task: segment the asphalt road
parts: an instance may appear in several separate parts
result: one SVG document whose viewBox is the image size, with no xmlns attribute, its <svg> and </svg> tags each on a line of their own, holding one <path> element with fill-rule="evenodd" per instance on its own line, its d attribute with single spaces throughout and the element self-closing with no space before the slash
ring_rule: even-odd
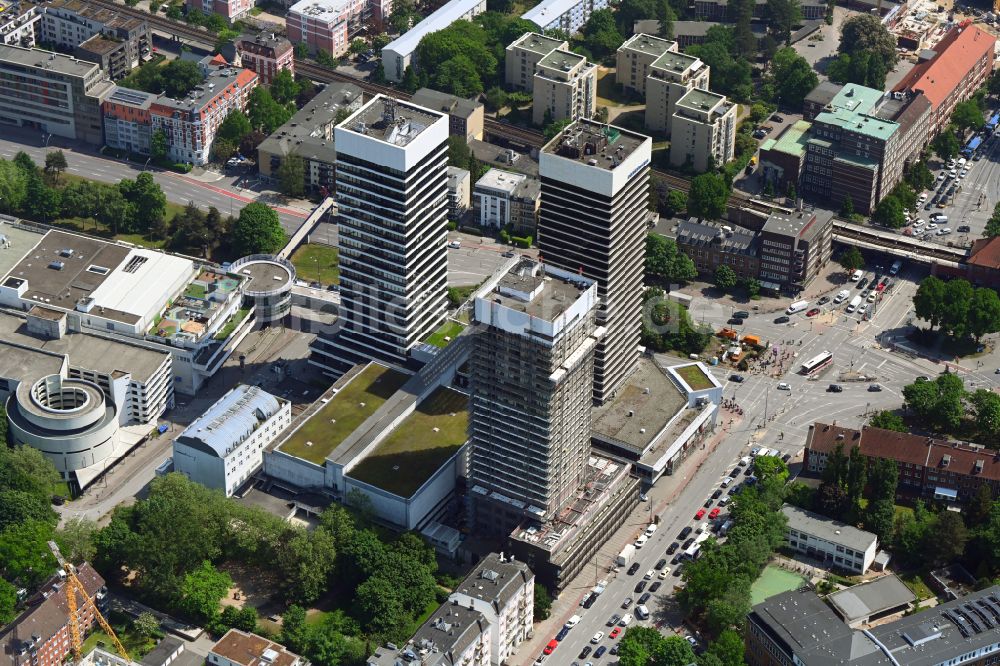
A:
<svg viewBox="0 0 1000 666">
<path fill-rule="evenodd" d="M 101 156 L 90 152 L 88 147 L 56 137 L 51 138 L 48 146 L 43 145 L 44 140 L 38 133 L 16 128 L 4 127 L 4 136 L 0 140 L 0 157 L 10 159 L 22 149 L 39 165 L 44 164 L 45 154 L 57 148 L 64 151 L 68 165 L 67 173 L 115 184 L 124 178 L 134 178 L 144 169 L 142 164 L 125 162 Z M 185 175 L 154 169 L 150 169 L 169 201 L 183 205 L 192 200 L 204 209 L 214 205 L 221 213 L 237 215 L 244 205 L 258 199 L 260 194 L 251 190 L 241 189 L 235 186 L 237 178 L 235 173 L 215 182 L 206 183 Z M 302 223 L 309 213 L 295 209 L 276 207 L 280 219 L 287 233 L 292 234 Z"/>
<path fill-rule="evenodd" d="M 478 285 L 495 272 L 506 259 L 502 254 L 512 249 L 490 238 L 461 232 L 449 232 L 449 242 L 457 241 L 461 243 L 461 248 L 449 248 L 448 257 L 448 285 L 454 287 Z M 537 250 L 514 250 L 521 254 L 537 258 Z"/>
<path fill-rule="evenodd" d="M 995 139 L 979 161 L 968 162 L 969 173 L 962 181 L 962 191 L 957 194 L 952 204 L 942 209 L 933 208 L 929 211 L 920 210 L 922 214 L 940 211 L 949 217 L 948 226 L 954 230 L 960 225 L 968 225 L 971 229 L 970 233 L 959 235 L 953 233 L 944 239 L 968 241 L 982 237 L 985 226 L 991 215 L 995 205 L 1000 199 L 1000 140 Z"/>
</svg>

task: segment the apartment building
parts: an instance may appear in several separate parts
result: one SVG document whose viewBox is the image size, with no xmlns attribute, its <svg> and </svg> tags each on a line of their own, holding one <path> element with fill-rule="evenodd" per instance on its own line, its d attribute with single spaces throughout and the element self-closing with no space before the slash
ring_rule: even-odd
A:
<svg viewBox="0 0 1000 666">
<path fill-rule="evenodd" d="M 250 10 L 255 6 L 256 0 L 186 0 L 188 10 L 196 10 L 201 11 L 207 14 L 215 13 L 223 17 L 227 22 L 231 24 L 239 19 L 245 18 L 250 14 Z"/>
<path fill-rule="evenodd" d="M 737 18 L 726 0 L 695 0 L 694 7 L 696 17 L 702 21 L 727 22 L 734 22 Z M 826 3 L 821 0 L 803 0 L 801 4 L 802 18 L 807 21 L 822 20 L 825 16 L 827 9 Z M 753 18 L 766 23 L 771 17 L 770 7 L 767 0 L 756 0 L 754 5 Z"/>
<path fill-rule="evenodd" d="M 714 275 L 719 266 L 726 265 L 733 269 L 741 279 L 759 278 L 760 264 L 759 256 L 760 242 L 757 234 L 747 229 L 692 218 L 680 223 L 677 228 L 675 239 L 679 249 L 693 261 L 700 274 L 705 275 Z"/>
<path fill-rule="evenodd" d="M 593 12 L 610 6 L 608 0 L 544 0 L 521 15 L 521 19 L 532 22 L 539 28 L 539 32 L 554 30 L 559 30 L 568 35 L 572 35 L 581 29 Z"/>
<path fill-rule="evenodd" d="M 539 157 L 541 188 L 538 240 L 541 253 L 547 264 L 597 280 L 601 302 L 597 314 L 598 324 L 607 330 L 595 353 L 594 399 L 599 405 L 613 397 L 626 378 L 635 370 L 638 360 L 641 320 L 640 316 L 645 244 L 651 138 L 613 126 L 580 119 L 570 125 L 543 147 Z"/>
<path fill-rule="evenodd" d="M 8 4 L 0 8 L 0 43 L 8 45 L 30 48 L 37 46 L 38 25 L 41 19 L 43 8 L 28 0 L 20 0 Z"/>
<path fill-rule="evenodd" d="M 457 167 L 448 166 L 447 170 L 448 176 L 448 219 L 452 221 L 458 221 L 471 207 L 471 175 L 468 170 Z"/>
<path fill-rule="evenodd" d="M 309 662 L 288 650 L 283 646 L 253 633 L 249 633 L 236 629 L 230 629 L 208 652 L 206 662 L 212 666 L 308 666 Z"/>
<path fill-rule="evenodd" d="M 538 179 L 529 177 L 517 185 L 510 200 L 510 223 L 513 228 L 513 234 L 520 236 L 536 236 L 540 204 L 541 183 Z"/>
<path fill-rule="evenodd" d="M 74 49 L 76 57 L 100 64 L 103 71 L 114 80 L 124 77 L 150 54 L 152 39 L 148 22 L 107 8 L 94 6 L 81 0 L 52 0 L 44 6 L 44 12 L 38 25 L 40 29 L 40 41 L 68 49 Z"/>
<path fill-rule="evenodd" d="M 458 20 L 471 20 L 476 16 L 486 11 L 486 0 L 449 0 L 449 1 L 382 49 L 382 62 L 386 79 L 395 83 L 401 81 L 407 67 L 420 66 L 415 61 L 415 51 L 421 40 L 425 35 L 444 29 Z"/>
<path fill-rule="evenodd" d="M 378 358 L 393 364 L 405 362 L 412 347 L 425 339 L 440 325 L 446 311 L 447 267 L 447 152 L 448 120 L 445 114 L 379 95 L 335 127 L 337 160 L 336 181 L 340 219 L 338 243 L 341 261 L 341 329 L 334 338 L 317 337 L 311 361 L 333 374 L 340 374 L 359 362 Z"/>
<path fill-rule="evenodd" d="M 475 185 L 473 193 L 474 207 L 479 225 L 485 228 L 505 228 L 512 227 L 515 235 L 534 235 L 540 198 L 540 184 L 537 180 L 521 174 L 491 168 Z"/>
<path fill-rule="evenodd" d="M 263 464 L 263 450 L 276 439 L 291 422 L 290 401 L 272 395 L 255 386 L 240 384 L 229 391 L 186 428 L 173 442 L 173 470 L 209 488 L 221 490 L 228 498 L 245 485 Z"/>
<path fill-rule="evenodd" d="M 832 213 L 797 210 L 790 214 L 774 213 L 768 217 L 760 233 L 760 279 L 765 289 L 790 293 L 799 293 L 812 281 L 831 258 L 832 238 Z"/>
<path fill-rule="evenodd" d="M 784 505 L 781 510 L 787 521 L 785 538 L 787 547 L 812 559 L 822 561 L 826 567 L 848 571 L 853 575 L 865 575 L 874 561 L 878 548 L 878 540 L 875 534 L 792 505 Z"/>
<path fill-rule="evenodd" d="M 929 136 L 935 135 L 948 124 L 955 105 L 970 98 L 992 72 L 995 55 L 996 37 L 974 25 L 971 19 L 966 19 L 947 33 L 931 50 L 933 55 L 919 63 L 893 88 L 893 92 L 910 93 L 922 93 L 929 101 L 932 109 L 929 124 Z"/>
<path fill-rule="evenodd" d="M 734 158 L 737 108 L 735 104 L 728 101 L 726 97 L 706 90 L 692 89 L 677 101 L 671 123 L 670 164 L 677 167 L 689 164 L 697 171 L 702 172 L 725 164 Z"/>
<path fill-rule="evenodd" d="M 260 85 L 270 85 L 274 78 L 280 71 L 288 70 L 294 77 L 294 50 L 290 41 L 282 37 L 278 37 L 272 33 L 253 36 L 245 36 L 235 42 L 239 66 L 255 72 L 258 76 Z"/>
<path fill-rule="evenodd" d="M 631 92 L 644 97 L 646 93 L 646 82 L 652 66 L 660 57 L 669 52 L 678 53 L 678 43 L 673 41 L 651 35 L 639 33 L 628 39 L 616 52 L 616 81 L 627 92 Z"/>
<path fill-rule="evenodd" d="M 508 87 L 532 92 L 534 88 L 534 77 L 539 61 L 553 51 L 569 51 L 569 46 L 567 41 L 562 40 L 536 33 L 526 33 L 506 48 L 505 61 L 505 82 Z"/>
<path fill-rule="evenodd" d="M 349 46 L 351 32 L 349 26 L 359 21 L 368 8 L 368 0 L 300 0 L 289 9 L 286 19 L 286 26 L 289 40 L 294 43 L 305 43 L 313 53 L 322 50 L 335 57 L 339 57 L 345 54 Z"/>
<path fill-rule="evenodd" d="M 533 122 L 537 125 L 543 125 L 554 121 L 566 119 L 574 120 L 591 118 L 596 111 L 597 67 L 582 56 L 571 52 L 558 50 L 550 52 L 539 61 L 534 75 L 533 96 Z"/>
<path fill-rule="evenodd" d="M 691 90 L 709 90 L 710 68 L 702 62 L 699 58 L 675 51 L 664 51 L 649 67 L 645 87 L 646 102 L 645 125 L 647 131 L 669 134 L 678 101 Z"/>
<path fill-rule="evenodd" d="M 460 137 L 466 141 L 483 139 L 484 117 L 484 105 L 475 98 L 467 99 L 428 88 L 420 88 L 411 96 L 410 100 L 413 104 L 446 113 L 449 119 L 449 135 Z"/>
<path fill-rule="evenodd" d="M 29 49 L 17 46 L 0 45 L 0 123 L 35 129 L 41 134 L 51 134 L 95 145 L 103 144 L 101 105 L 116 87 L 96 64 L 69 56 L 38 49 Z"/>
</svg>

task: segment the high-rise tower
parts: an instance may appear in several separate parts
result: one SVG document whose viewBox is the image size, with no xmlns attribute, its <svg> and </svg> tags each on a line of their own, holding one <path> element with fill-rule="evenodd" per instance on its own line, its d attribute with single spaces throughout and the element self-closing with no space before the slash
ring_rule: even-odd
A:
<svg viewBox="0 0 1000 666">
<path fill-rule="evenodd" d="M 637 365 L 641 331 L 641 310 L 651 147 L 652 143 L 649 137 L 588 120 L 580 120 L 568 126 L 542 149 L 540 156 L 541 200 L 538 230 L 540 253 L 544 263 L 597 280 L 599 300 L 597 323 L 607 329 L 595 353 L 593 400 L 599 404 L 609 400 Z"/>
<path fill-rule="evenodd" d="M 409 349 L 435 330 L 445 316 L 447 281 L 447 115 L 379 95 L 335 127 L 337 200 L 339 209 L 340 315 L 341 328 L 335 336 L 318 338 L 313 347 L 312 362 L 338 375 L 357 362 L 375 359 L 395 364 L 405 361 Z"/>
</svg>

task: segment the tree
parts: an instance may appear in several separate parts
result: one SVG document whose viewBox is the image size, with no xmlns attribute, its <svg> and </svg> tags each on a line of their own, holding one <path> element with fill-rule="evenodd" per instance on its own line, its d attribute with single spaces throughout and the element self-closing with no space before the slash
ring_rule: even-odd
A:
<svg viewBox="0 0 1000 666">
<path fill-rule="evenodd" d="M 716 173 L 706 173 L 695 177 L 691 182 L 688 197 L 688 212 L 695 217 L 712 220 L 720 218 L 725 214 L 728 202 L 729 190 L 722 176 Z"/>
<path fill-rule="evenodd" d="M 686 50 L 688 54 L 698 57 L 712 69 L 712 90 L 729 96 L 737 101 L 748 101 L 754 91 L 751 66 L 744 57 L 738 57 L 733 54 L 738 52 L 733 29 L 726 26 L 714 26 L 708 30 L 704 43 L 689 46 Z M 754 41 L 750 52 L 754 54 L 756 38 L 751 31 L 750 34 Z"/>
<path fill-rule="evenodd" d="M 156 227 L 165 217 L 166 205 L 166 198 L 160 186 L 155 181 L 151 172 L 141 172 L 134 181 L 126 179 L 119 183 L 119 187 L 125 199 L 133 206 L 135 213 L 135 220 L 142 232 L 148 232 Z"/>
<path fill-rule="evenodd" d="M 421 38 L 416 50 L 417 59 L 423 72 L 434 75 L 437 81 L 443 65 L 449 61 L 453 61 L 445 70 L 445 75 L 440 78 L 441 83 L 451 86 L 455 85 L 480 92 L 490 85 L 497 83 L 498 56 L 489 46 L 495 40 L 481 24 L 459 19 L 443 30 L 430 33 Z M 454 92 L 450 87 L 445 92 Z"/>
<path fill-rule="evenodd" d="M 653 276 L 666 283 L 681 282 L 687 282 L 697 277 L 697 269 L 689 257 L 678 249 L 674 240 L 655 233 L 648 233 L 647 237 L 645 266 L 647 275 Z"/>
<path fill-rule="evenodd" d="M 974 295 L 974 289 L 968 281 L 961 279 L 949 280 L 945 285 L 945 296 L 942 308 L 942 323 L 945 330 L 956 338 L 961 338 L 969 332 L 969 317 Z"/>
<path fill-rule="evenodd" d="M 300 529 L 285 537 L 283 546 L 278 549 L 278 558 L 274 565 L 281 575 L 285 599 L 299 603 L 308 604 L 314 602 L 326 588 L 327 578 L 332 573 L 335 557 L 335 550 L 332 535 L 320 526 L 311 532 Z"/>
<path fill-rule="evenodd" d="M 492 111 L 498 111 L 507 105 L 507 93 L 499 86 L 494 86 L 485 92 L 485 100 L 487 108 Z"/>
<path fill-rule="evenodd" d="M 863 53 L 868 53 L 875 57 L 888 72 L 896 65 L 898 58 L 896 39 L 878 17 L 867 13 L 852 16 L 842 23 L 841 29 L 840 52 L 853 56 Z"/>
<path fill-rule="evenodd" d="M 464 168 L 467 166 L 472 154 L 467 142 L 464 137 L 452 135 L 448 137 L 448 165 L 453 167 Z"/>
<path fill-rule="evenodd" d="M 946 286 L 944 282 L 935 276 L 929 276 L 921 281 L 913 300 L 915 311 L 918 317 L 930 323 L 931 330 L 942 322 L 943 309 L 945 297 Z"/>
<path fill-rule="evenodd" d="M 846 490 L 851 509 L 856 515 L 860 508 L 863 493 L 867 480 L 867 468 L 865 460 L 861 453 L 860 446 L 853 446 L 850 452 L 848 463 L 847 485 Z"/>
<path fill-rule="evenodd" d="M 732 268 L 725 264 L 720 264 L 716 270 L 714 278 L 714 282 L 717 287 L 725 291 L 732 289 L 737 285 L 737 276 L 735 272 Z"/>
<path fill-rule="evenodd" d="M 37 495 L 27 491 L 4 488 L 0 490 L 0 532 L 10 526 L 30 521 L 51 522 L 53 517 L 53 512 L 49 501 L 49 497 Z"/>
<path fill-rule="evenodd" d="M 55 150 L 46 154 L 45 161 L 45 165 L 44 169 L 47 174 L 53 174 L 55 182 L 58 182 L 59 177 L 68 167 L 67 161 L 65 155 L 62 150 Z"/>
<path fill-rule="evenodd" d="M 618 32 L 622 35 L 631 35 L 634 31 L 634 25 L 636 21 L 646 19 L 657 19 L 660 23 L 660 31 L 661 35 L 671 34 L 673 22 L 676 18 L 676 12 L 668 0 L 622 0 L 618 5 L 615 16 Z"/>
<path fill-rule="evenodd" d="M 273 254 L 283 247 L 287 239 L 285 232 L 275 211 L 262 203 L 254 202 L 246 205 L 241 211 L 232 230 L 232 242 L 235 250 L 241 255 L 258 254 Z"/>
<path fill-rule="evenodd" d="M 659 633 L 655 628 L 636 625 L 628 628 L 620 640 L 618 657 L 621 666 L 643 666 L 660 663 L 660 658 L 666 638 Z"/>
<path fill-rule="evenodd" d="M 868 482 L 871 493 L 871 499 L 876 500 L 883 499 L 891 501 L 895 500 L 898 481 L 898 467 L 896 461 L 889 459 L 875 459 L 869 464 Z"/>
<path fill-rule="evenodd" d="M 151 136 L 150 143 L 150 156 L 157 162 L 165 160 L 167 156 L 168 146 L 166 134 L 163 129 L 155 129 Z"/>
<path fill-rule="evenodd" d="M 859 249 L 855 246 L 850 246 L 842 253 L 837 260 L 840 265 L 844 268 L 847 273 L 852 273 L 864 266 L 864 259 Z"/>
<path fill-rule="evenodd" d="M 271 134 L 291 117 L 291 110 L 275 101 L 268 89 L 258 85 L 251 93 L 247 106 L 249 121 L 253 128 L 260 129 L 266 134 Z"/>
<path fill-rule="evenodd" d="M 220 124 L 216 134 L 216 143 L 221 139 L 227 141 L 234 146 L 238 146 L 240 143 L 253 129 L 250 121 L 246 114 L 239 110 L 235 110 L 225 117 L 222 123 Z M 281 72 L 287 74 L 287 70 Z"/>
<path fill-rule="evenodd" d="M 24 171 L 11 161 L 0 159 L 0 209 L 9 212 L 20 210 L 27 195 L 27 178 Z"/>
<path fill-rule="evenodd" d="M 547 141 L 553 139 L 563 131 L 573 120 L 569 118 L 563 119 L 545 123 L 543 129 L 543 135 Z"/>
<path fill-rule="evenodd" d="M 33 174 L 37 174 L 38 169 L 37 166 L 27 153 L 23 151 L 19 151 L 13 159 L 14 164 L 20 169 L 25 176 L 29 176 Z"/>
<path fill-rule="evenodd" d="M 876 428 L 898 432 L 909 432 L 901 416 L 889 410 L 882 410 L 875 414 L 869 422 L 869 425 Z"/>
<path fill-rule="evenodd" d="M 968 538 L 968 533 L 960 513 L 949 511 L 941 511 L 931 522 L 921 542 L 921 555 L 930 566 L 938 566 L 946 564 L 962 555 Z"/>
<path fill-rule="evenodd" d="M 219 615 L 219 603 L 227 594 L 233 583 L 228 573 L 218 571 L 207 559 L 199 568 L 188 574 L 184 578 L 180 589 L 181 597 L 178 605 L 181 610 L 196 622 L 211 622 Z"/>
<path fill-rule="evenodd" d="M 614 13 L 609 9 L 601 9 L 591 13 L 590 17 L 581 29 L 584 39 L 584 45 L 596 59 L 602 59 L 616 52 L 624 40 L 616 25 Z"/>
<path fill-rule="evenodd" d="M 150 638 L 156 635 L 160 630 L 160 622 L 151 612 L 143 611 L 132 621 L 132 629 L 140 636 L 144 638 Z"/>
<path fill-rule="evenodd" d="M 919 419 L 931 428 L 941 431 L 953 431 L 958 428 L 964 415 L 963 402 L 965 394 L 962 378 L 950 373 L 943 373 L 932 381 L 920 380 L 903 388 L 906 406 L 913 410 Z"/>
<path fill-rule="evenodd" d="M 47 544 L 52 534 L 52 525 L 48 522 L 29 520 L 8 527 L 0 533 L 0 575 L 7 580 L 28 587 L 35 587 L 55 572 L 58 565 Z"/>
<path fill-rule="evenodd" d="M 953 126 L 948 126 L 937 135 L 933 140 L 931 144 L 931 148 L 938 157 L 943 160 L 951 159 L 957 155 L 961 147 L 959 141 L 955 135 Z"/>
<path fill-rule="evenodd" d="M 290 197 L 302 197 L 305 191 L 305 163 L 303 159 L 297 155 L 289 154 L 282 159 L 277 171 L 280 193 Z"/>
<path fill-rule="evenodd" d="M 973 496 L 967 504 L 963 512 L 965 516 L 968 527 L 973 528 L 983 525 L 989 520 L 994 502 L 992 491 L 989 483 L 981 483 Z"/>
<path fill-rule="evenodd" d="M 373 575 L 356 588 L 354 603 L 361 621 L 367 631 L 378 637 L 390 639 L 404 635 L 409 622 L 400 597 L 401 590 L 390 580 L 380 575 Z"/>
<path fill-rule="evenodd" d="M 17 588 L 6 580 L 0 579 L 0 626 L 3 626 L 11 622 L 17 615 L 16 607 L 17 601 Z"/>
<path fill-rule="evenodd" d="M 995 290 L 988 288 L 978 288 L 974 290 L 968 313 L 968 330 L 977 342 L 986 334 L 1000 331 L 1000 298 Z"/>
<path fill-rule="evenodd" d="M 713 641 L 708 645 L 707 653 L 714 656 L 718 659 L 721 666 L 744 666 L 744 662 L 745 646 L 744 641 L 738 632 L 731 630 L 725 630 Z M 703 662 L 699 661 L 699 666 L 704 666 Z"/>
<path fill-rule="evenodd" d="M 970 401 L 974 409 L 976 426 L 981 435 L 990 440 L 994 440 L 1000 433 L 1000 395 L 991 390 L 985 389 L 978 389 L 970 395 Z"/>
<path fill-rule="evenodd" d="M 49 186 L 36 173 L 27 179 L 25 211 L 30 218 L 47 223 L 56 219 L 61 211 L 61 195 L 59 190 Z"/>
<path fill-rule="evenodd" d="M 282 617 L 280 640 L 282 644 L 286 645 L 289 649 L 298 654 L 304 654 L 308 635 L 308 627 L 306 623 L 306 612 L 304 608 L 293 604 L 285 612 Z"/>
<path fill-rule="evenodd" d="M 539 622 L 548 619 L 551 611 L 552 601 L 551 597 L 548 592 L 547 588 L 539 583 L 535 583 L 534 588 L 534 595 L 533 618 L 534 622 Z"/>
<path fill-rule="evenodd" d="M 476 65 L 469 57 L 463 54 L 458 54 L 440 64 L 434 71 L 432 79 L 433 88 L 465 98 L 476 96 L 483 92 L 484 84 Z"/>
<path fill-rule="evenodd" d="M 187 60 L 175 59 L 160 68 L 160 80 L 163 90 L 169 97 L 178 98 L 184 97 L 192 90 L 203 82 L 204 78 L 197 63 Z M 161 92 L 154 89 L 146 92 Z"/>
<path fill-rule="evenodd" d="M 244 156 L 249 156 L 254 155 L 257 148 L 267 137 L 261 130 L 251 130 L 241 141 L 238 147 L 239 152 Z"/>
<path fill-rule="evenodd" d="M 75 517 L 68 520 L 63 528 L 59 529 L 56 534 L 56 540 L 60 548 L 61 553 L 70 561 L 76 564 L 92 560 L 97 552 L 94 543 L 94 536 L 97 530 L 97 526 L 95 522 L 85 518 Z"/>
<path fill-rule="evenodd" d="M 984 232 L 984 236 L 987 238 L 992 238 L 1000 235 L 1000 201 L 995 205 L 993 213 L 986 225 Z M 2 188 L 2 172 L 0 172 L 0 188 Z"/>
<path fill-rule="evenodd" d="M 798 108 L 802 106 L 805 96 L 818 85 L 818 77 L 809 62 L 789 46 L 778 50 L 772 58 L 768 84 L 773 92 L 774 102 L 786 106 Z M 769 4 L 776 3 L 785 5 L 798 4 L 796 0 L 769 0 Z"/>
<path fill-rule="evenodd" d="M 979 128 L 983 123 L 983 114 L 975 101 L 970 99 L 956 104 L 951 115 L 950 122 L 962 133 Z"/>
<path fill-rule="evenodd" d="M 889 228 L 896 229 L 901 228 L 905 223 L 905 212 L 903 206 L 897 198 L 892 196 L 888 196 L 881 201 L 876 207 L 872 215 L 872 222 Z"/>
<path fill-rule="evenodd" d="M 788 465 L 777 456 L 758 456 L 754 458 L 754 474 L 761 482 L 773 478 L 780 480 L 782 484 L 786 481 L 789 475 Z"/>
<path fill-rule="evenodd" d="M 891 543 L 895 525 L 895 507 L 891 500 L 880 499 L 870 503 L 867 508 L 864 518 L 864 525 L 865 529 L 876 534 L 881 542 L 886 543 Z"/>
<path fill-rule="evenodd" d="M 795 26 L 800 25 L 803 17 L 801 6 L 798 0 L 768 0 L 768 5 L 770 12 L 770 23 L 769 27 L 776 37 L 785 44 L 789 44 L 792 30 Z"/>
<path fill-rule="evenodd" d="M 682 190 L 674 189 L 668 193 L 664 212 L 668 215 L 673 216 L 686 210 L 688 200 L 687 193 Z"/>
</svg>

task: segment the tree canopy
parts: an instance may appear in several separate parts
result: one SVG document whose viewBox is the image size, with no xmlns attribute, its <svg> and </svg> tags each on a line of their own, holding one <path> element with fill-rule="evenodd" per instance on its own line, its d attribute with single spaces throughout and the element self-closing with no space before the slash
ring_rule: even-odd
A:
<svg viewBox="0 0 1000 666">
<path fill-rule="evenodd" d="M 791 47 L 786 47 L 778 50 L 773 57 L 767 81 L 768 92 L 776 104 L 796 108 L 800 108 L 806 95 L 818 84 L 818 76 L 806 59 L 801 56 Z M 781 2 L 796 0 L 777 0 Z"/>
<path fill-rule="evenodd" d="M 697 277 L 697 270 L 692 260 L 685 254 L 677 248 L 676 242 L 672 239 L 656 233 L 648 233 L 646 244 L 646 258 L 645 263 L 647 276 L 652 276 L 668 284 L 678 282 L 687 282 Z"/>
<path fill-rule="evenodd" d="M 995 291 L 989 288 L 975 288 L 967 280 L 955 279 L 945 282 L 934 276 L 930 276 L 921 281 L 913 300 L 916 315 L 929 323 L 931 331 L 936 327 L 956 338 L 970 336 L 976 340 L 981 339 L 984 335 L 1000 331 L 1000 298 Z"/>
<path fill-rule="evenodd" d="M 697 176 L 692 180 L 688 195 L 688 203 L 687 207 L 689 214 L 700 218 L 712 220 L 720 218 L 725 214 L 727 207 L 730 191 L 724 179 L 719 173 L 706 173 Z"/>
<path fill-rule="evenodd" d="M 242 255 L 256 254 L 260 253 L 273 254 L 283 247 L 287 238 L 276 211 L 264 204 L 257 202 L 247 204 L 242 208 L 232 230 L 232 243 L 235 250 Z"/>
</svg>

